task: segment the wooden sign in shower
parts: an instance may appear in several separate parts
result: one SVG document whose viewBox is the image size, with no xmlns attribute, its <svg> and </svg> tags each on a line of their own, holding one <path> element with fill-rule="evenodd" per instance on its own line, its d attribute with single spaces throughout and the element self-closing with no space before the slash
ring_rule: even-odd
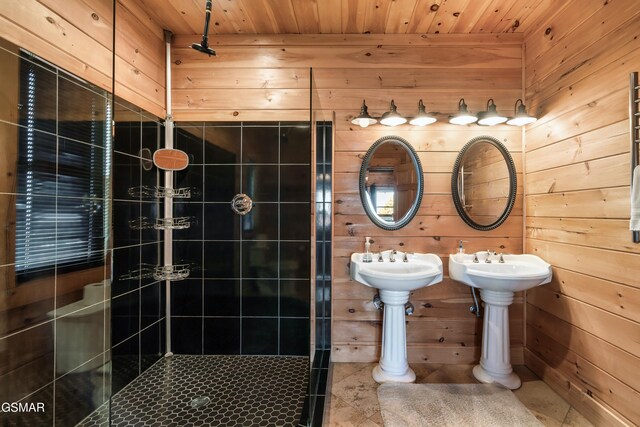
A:
<svg viewBox="0 0 640 427">
<path fill-rule="evenodd" d="M 168 171 L 179 171 L 185 169 L 189 163 L 189 156 L 183 151 L 175 149 L 160 149 L 155 151 L 153 157 L 154 164 L 159 168 Z"/>
</svg>

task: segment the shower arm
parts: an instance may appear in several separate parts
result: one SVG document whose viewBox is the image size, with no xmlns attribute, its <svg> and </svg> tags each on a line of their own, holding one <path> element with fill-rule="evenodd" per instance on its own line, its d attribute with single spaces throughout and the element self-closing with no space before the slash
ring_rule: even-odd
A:
<svg viewBox="0 0 640 427">
<path fill-rule="evenodd" d="M 205 20 L 202 41 L 201 46 L 204 48 L 208 48 L 208 36 L 210 20 L 211 13 L 212 7 L 212 0 L 208 0 L 206 1 L 205 12 Z"/>
<path fill-rule="evenodd" d="M 207 0 L 205 7 L 205 20 L 203 33 L 202 40 L 200 44 L 194 43 L 190 46 L 194 49 L 198 51 L 209 55 L 210 56 L 214 56 L 216 55 L 215 51 L 208 46 L 208 35 L 212 6 L 212 0 Z"/>
</svg>

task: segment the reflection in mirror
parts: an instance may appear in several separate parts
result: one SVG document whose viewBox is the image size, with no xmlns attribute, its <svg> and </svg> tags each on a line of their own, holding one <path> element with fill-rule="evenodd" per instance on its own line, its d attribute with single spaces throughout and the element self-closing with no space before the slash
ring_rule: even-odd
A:
<svg viewBox="0 0 640 427">
<path fill-rule="evenodd" d="M 139 153 L 139 157 L 141 158 L 141 166 L 145 171 L 149 171 L 153 168 L 154 164 L 151 151 L 149 148 L 142 148 Z"/>
<path fill-rule="evenodd" d="M 422 169 L 417 154 L 406 140 L 396 136 L 388 136 L 380 139 L 374 143 L 365 156 L 360 170 L 360 195 L 366 213 L 377 226 L 387 230 L 394 230 L 402 228 L 415 216 L 422 197 L 423 189 Z"/>
<path fill-rule="evenodd" d="M 516 192 L 516 173 L 513 161 L 505 146 L 493 137 L 484 136 L 473 139 L 466 144 L 458 155 L 454 168 L 452 179 L 452 191 L 455 205 L 458 212 L 464 221 L 473 228 L 480 230 L 490 230 L 497 227 L 505 221 L 514 205 Z"/>
</svg>

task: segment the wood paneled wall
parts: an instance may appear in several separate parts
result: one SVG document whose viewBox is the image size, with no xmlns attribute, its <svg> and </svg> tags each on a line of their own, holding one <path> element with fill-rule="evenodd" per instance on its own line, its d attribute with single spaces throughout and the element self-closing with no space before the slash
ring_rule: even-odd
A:
<svg viewBox="0 0 640 427">
<path fill-rule="evenodd" d="M 514 34 L 497 35 L 385 36 L 378 35 L 328 36 L 217 36 L 213 38 L 218 56 L 212 58 L 187 48 L 197 37 L 176 37 L 173 51 L 174 118 L 179 121 L 200 120 L 284 120 L 308 118 L 309 86 L 313 87 L 314 107 L 319 118 L 335 115 L 333 187 L 333 302 L 332 357 L 334 361 L 374 361 L 380 356 L 381 314 L 371 305 L 374 291 L 349 279 L 348 262 L 351 252 L 364 250 L 365 235 L 373 238 L 373 251 L 391 249 L 436 253 L 442 257 L 446 274 L 449 253 L 455 252 L 458 240 L 463 239 L 468 251 L 492 249 L 507 253 L 521 253 L 523 232 L 522 203 L 522 130 L 504 125 L 489 129 L 477 126 L 459 127 L 446 123 L 447 114 L 456 111 L 459 99 L 463 96 L 474 113 L 485 108 L 488 98 L 494 98 L 500 112 L 510 113 L 516 99 L 522 96 L 522 38 Z M 490 232 L 478 232 L 467 226 L 457 215 L 451 197 L 451 173 L 458 151 L 472 138 L 481 135 L 494 135 L 510 149 L 518 169 L 518 202 L 506 224 Z M 417 217 L 402 230 L 388 232 L 374 226 L 362 210 L 358 190 L 358 175 L 363 155 L 376 140 L 385 135 L 397 135 L 409 141 L 418 152 L 424 170 L 425 186 L 424 197 Z M 411 298 L 417 310 L 408 320 L 409 357 L 411 362 L 470 363 L 479 360 L 482 322 L 468 311 L 472 300 L 469 288 L 446 278 L 444 282 L 415 293 Z M 419 98 L 423 99 L 429 111 L 439 111 L 440 122 L 424 128 L 405 126 L 392 128 L 376 125 L 363 129 L 349 123 L 365 98 L 371 114 L 379 116 L 387 109 L 393 97 L 401 113 L 410 115 L 416 112 Z M 523 301 L 520 295 L 511 309 L 511 327 L 514 362 L 522 363 L 523 335 Z M 309 79 L 309 67 L 313 67 L 313 83 Z"/>
<path fill-rule="evenodd" d="M 116 0 L 115 77 L 115 94 L 124 99 L 162 119 L 166 116 L 166 101 L 165 78 L 166 63 L 165 46 L 163 30 L 147 13 L 144 6 L 137 0 Z M 63 0 L 66 8 L 69 0 Z M 81 0 L 85 2 L 97 0 Z"/>
<path fill-rule="evenodd" d="M 526 251 L 540 256 L 553 264 L 553 283 L 530 291 L 527 296 L 525 363 L 596 425 L 640 424 L 640 339 L 640 245 L 632 243 L 628 228 L 630 167 L 628 107 L 629 72 L 640 71 L 640 11 L 637 0 L 593 1 L 572 0 L 525 37 L 526 103 L 541 119 L 526 130 Z"/>
<path fill-rule="evenodd" d="M 0 2 L 0 36 L 22 47 L 88 81 L 107 90 L 112 91 L 113 60 L 113 0 L 5 0 Z M 160 117 L 165 117 L 165 54 L 162 28 L 152 21 L 136 0 L 118 0 L 116 4 L 115 71 L 115 94 Z"/>
<path fill-rule="evenodd" d="M 333 302 L 332 357 L 334 361 L 374 361 L 379 357 L 381 333 L 382 312 L 376 311 L 371 301 L 376 291 L 349 280 L 349 266 L 350 253 L 363 250 L 366 235 L 373 239 L 372 251 L 392 249 L 436 253 L 442 258 L 446 276 L 442 283 L 414 292 L 410 298 L 416 309 L 414 315 L 406 318 L 409 362 L 458 363 L 472 363 L 479 360 L 482 322 L 468 311 L 472 301 L 468 287 L 452 281 L 448 278 L 448 255 L 455 252 L 458 240 L 464 239 L 467 252 L 490 249 L 507 253 L 522 253 L 522 187 L 519 186 L 517 206 L 505 224 L 489 232 L 476 231 L 466 225 L 457 214 L 451 198 L 451 172 L 457 153 L 469 139 L 484 134 L 490 134 L 498 138 L 511 148 L 521 180 L 521 131 L 504 127 L 484 129 L 473 126 L 462 128 L 446 124 L 437 124 L 421 129 L 398 128 L 393 130 L 379 126 L 362 129 L 351 125 L 344 119 L 336 122 L 334 163 L 334 203 Z M 385 231 L 372 224 L 361 206 L 358 187 L 360 162 L 370 144 L 384 135 L 398 135 L 409 141 L 418 152 L 423 167 L 425 186 L 421 207 L 415 219 L 400 231 Z M 523 324 L 523 300 L 519 295 L 511 309 L 512 356 L 516 362 L 522 362 Z M 352 112 L 341 111 L 341 116 L 345 117 Z"/>
</svg>

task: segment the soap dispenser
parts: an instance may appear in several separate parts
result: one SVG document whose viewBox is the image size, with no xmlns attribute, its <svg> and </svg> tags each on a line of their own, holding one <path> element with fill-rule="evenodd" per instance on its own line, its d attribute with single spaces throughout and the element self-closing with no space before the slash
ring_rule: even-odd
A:
<svg viewBox="0 0 640 427">
<path fill-rule="evenodd" d="M 456 256 L 456 259 L 460 262 L 462 262 L 464 260 L 465 250 L 463 245 L 464 241 L 463 240 L 459 240 L 459 244 Z"/>
<path fill-rule="evenodd" d="M 362 261 L 368 263 L 372 262 L 373 260 L 372 253 L 371 255 L 370 248 L 371 244 L 370 239 L 370 237 L 366 237 L 365 240 L 365 254 L 364 252 Z"/>
</svg>

